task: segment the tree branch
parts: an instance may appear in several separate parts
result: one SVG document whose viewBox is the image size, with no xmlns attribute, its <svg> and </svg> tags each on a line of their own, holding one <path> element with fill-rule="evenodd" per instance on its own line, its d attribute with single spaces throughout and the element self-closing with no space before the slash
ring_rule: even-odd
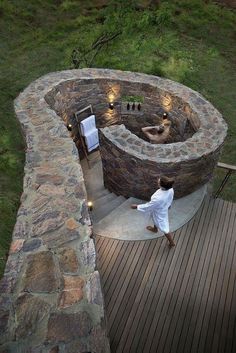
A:
<svg viewBox="0 0 236 353">
<path fill-rule="evenodd" d="M 83 53 L 77 48 L 72 51 L 72 56 L 71 54 L 72 62 L 75 68 L 79 68 L 80 66 L 83 62 L 84 61 L 87 66 L 91 66 L 94 59 L 105 44 L 106 44 L 114 39 L 122 33 L 121 29 L 120 31 L 113 33 L 108 34 L 106 33 L 102 35 L 92 44 L 90 49 Z M 92 53 L 93 52 L 92 58 L 89 61 L 88 55 Z"/>
</svg>

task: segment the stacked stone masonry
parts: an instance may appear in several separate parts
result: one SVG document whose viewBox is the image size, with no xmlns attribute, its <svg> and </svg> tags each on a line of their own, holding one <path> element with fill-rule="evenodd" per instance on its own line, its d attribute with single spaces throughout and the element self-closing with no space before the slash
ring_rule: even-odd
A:
<svg viewBox="0 0 236 353">
<path fill-rule="evenodd" d="M 110 353 L 99 273 L 96 269 L 96 258 L 94 242 L 91 238 L 92 228 L 87 206 L 87 198 L 82 171 L 78 157 L 78 152 L 63 121 L 48 105 L 44 98 L 46 94 L 63 81 L 88 75 L 86 71 L 67 71 L 69 72 L 52 73 L 39 79 L 28 86 L 15 101 L 15 111 L 24 132 L 26 143 L 26 152 L 24 188 L 11 243 L 10 251 L 3 278 L 0 283 L 0 353 L 53 353 L 80 353 L 85 352 Z"/>
<path fill-rule="evenodd" d="M 94 76 L 73 80 L 64 81 L 48 93 L 45 98 L 50 106 L 62 117 L 64 121 L 75 126 L 73 133 L 76 143 L 78 134 L 74 113 L 88 104 L 92 104 L 96 118 L 97 127 L 100 128 L 100 148 L 103 165 L 104 183 L 111 192 L 128 197 L 132 196 L 148 200 L 150 196 L 156 189 L 156 180 L 158 175 L 165 174 L 175 177 L 175 197 L 180 198 L 198 189 L 212 178 L 227 131 L 227 126 L 220 113 L 198 93 L 182 85 L 172 81 L 138 73 L 131 73 L 108 70 L 93 70 Z M 154 145 L 149 143 L 142 132 L 141 127 L 160 124 L 164 112 L 168 112 L 172 124 L 170 140 L 165 144 Z M 131 109 L 126 111 L 123 97 L 142 97 L 141 111 Z M 112 100 L 115 109 L 109 110 L 109 104 Z M 81 115 L 81 120 L 85 117 Z"/>
<path fill-rule="evenodd" d="M 0 283 L 0 352 L 9 353 L 17 352 L 22 353 L 80 353 L 85 352 L 104 353 L 109 352 L 109 346 L 100 280 L 96 267 L 96 257 L 94 243 L 91 238 L 92 228 L 87 206 L 87 197 L 77 149 L 71 138 L 77 143 L 78 133 L 74 113 L 92 103 L 100 133 L 100 143 L 104 174 L 105 185 L 118 194 L 147 198 L 151 189 L 156 188 L 155 179 L 160 169 L 168 174 L 181 176 L 184 171 L 187 179 L 195 178 L 195 185 L 188 184 L 191 190 L 210 179 L 226 134 L 227 127 L 219 112 L 199 94 L 175 82 L 148 75 L 104 69 L 83 69 L 51 73 L 38 79 L 27 87 L 15 101 L 15 110 L 22 127 L 27 145 L 25 166 L 24 187 L 4 276 Z M 129 125 L 128 116 L 121 116 L 122 95 L 143 95 L 142 112 L 136 117 L 146 124 L 159 119 L 162 112 L 168 110 L 173 119 L 186 118 L 191 122 L 192 136 L 184 141 L 163 145 L 151 145 L 136 135 L 140 122 Z M 73 130 L 71 135 L 65 126 L 72 122 Z M 199 168 L 204 170 L 203 176 L 198 180 L 197 172 Z M 114 109 L 110 110 L 108 104 L 114 101 Z M 182 185 L 177 177 L 177 186 L 181 189 Z M 150 187 L 144 185 L 145 178 Z"/>
</svg>

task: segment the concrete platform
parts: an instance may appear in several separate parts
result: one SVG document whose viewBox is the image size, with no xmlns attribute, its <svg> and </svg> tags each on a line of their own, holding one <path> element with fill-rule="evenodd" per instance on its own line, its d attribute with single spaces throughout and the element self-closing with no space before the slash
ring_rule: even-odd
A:
<svg viewBox="0 0 236 353">
<path fill-rule="evenodd" d="M 103 181 L 102 165 L 100 157 L 99 151 L 95 151 L 89 156 L 90 164 L 90 169 L 85 159 L 80 162 L 83 170 L 88 199 L 94 203 L 94 209 L 91 213 L 91 217 L 93 224 L 93 233 L 105 237 L 123 240 L 139 240 L 152 239 L 163 236 L 162 232 L 153 233 L 145 229 L 147 225 L 153 225 L 146 215 L 136 210 L 132 210 L 129 206 L 133 203 L 141 204 L 147 202 L 134 198 L 130 198 L 124 201 L 119 197 L 115 200 L 112 194 L 104 188 Z M 177 230 L 192 219 L 200 207 L 207 192 L 207 185 L 206 185 L 189 195 L 180 199 L 174 201 L 169 212 L 170 226 L 171 231 Z"/>
<path fill-rule="evenodd" d="M 154 233 L 146 230 L 146 226 L 152 224 L 146 215 L 136 210 L 132 210 L 129 206 L 133 203 L 140 204 L 146 202 L 141 200 L 133 198 L 130 198 L 97 223 L 93 225 L 93 230 L 94 234 L 110 238 L 125 240 L 141 240 L 152 239 L 163 236 L 162 232 Z M 181 227 L 193 218 L 200 206 L 206 194 L 207 187 L 206 185 L 189 195 L 180 199 L 174 201 L 169 212 L 170 226 L 171 231 L 174 231 Z"/>
</svg>

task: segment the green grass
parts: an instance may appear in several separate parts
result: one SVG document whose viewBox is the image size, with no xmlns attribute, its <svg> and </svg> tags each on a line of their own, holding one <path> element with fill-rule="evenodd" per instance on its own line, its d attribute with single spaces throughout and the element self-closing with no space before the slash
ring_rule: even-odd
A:
<svg viewBox="0 0 236 353">
<path fill-rule="evenodd" d="M 4 258 L 9 246 L 22 190 L 24 158 L 24 142 L 19 125 L 14 115 L 13 100 L 29 83 L 46 73 L 59 70 L 73 68 L 71 57 L 72 52 L 76 47 L 83 55 L 90 49 L 92 44 L 101 34 L 120 30 L 122 33 L 109 43 L 103 46 L 90 66 L 136 71 L 163 76 L 180 82 L 202 93 L 223 115 L 229 126 L 229 132 L 221 158 L 222 162 L 236 165 L 236 118 L 235 103 L 236 81 L 236 29 L 236 13 L 228 9 L 223 9 L 211 3 L 207 4 L 199 0 L 189 0 L 161 1 L 160 9 L 133 10 L 132 5 L 125 7 L 123 0 L 113 2 L 113 8 L 93 7 L 94 3 L 99 6 L 99 1 L 21 0 L 1 0 L 0 5 L 0 70 L 1 74 L 0 87 L 0 188 L 0 258 Z M 236 175 L 232 175 L 222 195 L 224 199 L 236 201 Z M 216 189 L 224 175 L 224 171 L 217 171 L 214 180 L 214 188 Z M 4 261 L 0 261 L 0 272 L 4 270 Z M 86 63 L 82 62 L 80 67 L 85 67 Z"/>
</svg>

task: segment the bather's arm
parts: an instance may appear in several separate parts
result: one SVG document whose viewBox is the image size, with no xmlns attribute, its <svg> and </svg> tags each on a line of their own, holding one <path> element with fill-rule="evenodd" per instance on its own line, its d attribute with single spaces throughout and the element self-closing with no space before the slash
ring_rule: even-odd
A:
<svg viewBox="0 0 236 353">
<path fill-rule="evenodd" d="M 147 126 L 149 127 L 145 127 L 141 128 L 142 132 L 150 139 L 153 139 L 153 136 L 157 134 L 158 132 L 157 127 L 155 126 Z"/>
<path fill-rule="evenodd" d="M 149 126 L 145 127 L 141 128 L 141 129 L 144 133 L 147 132 L 152 131 L 152 129 L 154 134 L 157 130 L 157 126 Z"/>
</svg>

